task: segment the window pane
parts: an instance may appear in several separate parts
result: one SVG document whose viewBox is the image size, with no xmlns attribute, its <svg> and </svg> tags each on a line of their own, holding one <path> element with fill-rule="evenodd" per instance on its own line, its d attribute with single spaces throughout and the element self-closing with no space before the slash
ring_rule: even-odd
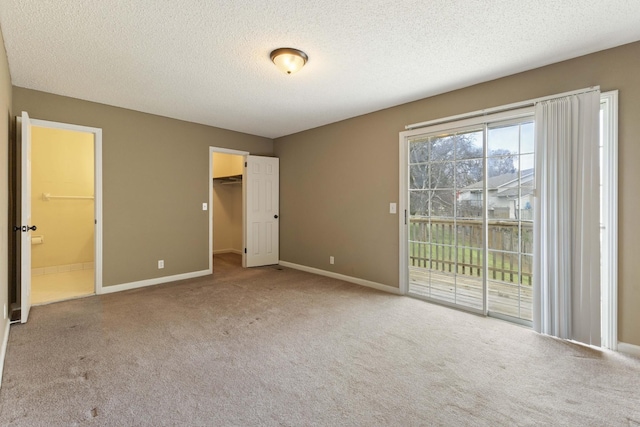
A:
<svg viewBox="0 0 640 427">
<path fill-rule="evenodd" d="M 455 199 L 455 190 L 434 190 L 430 191 L 431 197 L 431 208 L 430 215 L 437 217 L 454 217 Z"/>
<path fill-rule="evenodd" d="M 453 221 L 451 220 L 439 220 L 437 221 L 432 221 L 431 226 L 431 242 L 434 243 L 450 245 L 455 245 L 456 239 L 454 232 Z"/>
<path fill-rule="evenodd" d="M 505 252 L 489 251 L 488 258 L 488 278 L 491 280 L 495 280 L 509 283 L 518 284 L 519 280 L 518 275 L 519 271 L 518 264 L 518 254 L 516 253 Z"/>
<path fill-rule="evenodd" d="M 488 134 L 488 157 L 502 156 L 510 154 L 519 155 L 519 125 L 512 125 L 503 127 L 489 129 Z"/>
<path fill-rule="evenodd" d="M 454 272 L 455 262 L 455 250 L 452 246 L 442 245 L 431 245 L 431 251 L 430 255 L 431 259 L 431 267 L 432 269 L 450 273 Z"/>
<path fill-rule="evenodd" d="M 430 190 L 416 190 L 414 191 L 410 191 L 410 201 L 409 212 L 411 216 L 418 216 L 427 217 L 429 214 L 429 204 Z"/>
<path fill-rule="evenodd" d="M 519 205 L 520 205 L 520 212 L 519 219 L 526 221 L 533 221 L 534 210 L 534 206 L 533 187 L 521 187 L 521 194 L 522 194 Z"/>
<path fill-rule="evenodd" d="M 521 154 L 534 153 L 534 122 L 529 122 L 531 123 L 526 123 L 521 125 L 521 133 L 520 150 Z"/>
<path fill-rule="evenodd" d="M 519 225 L 518 221 L 500 221 L 490 220 L 488 226 L 488 248 L 493 250 L 504 251 L 518 252 L 519 238 Z"/>
<path fill-rule="evenodd" d="M 533 174 L 535 163 L 535 158 L 534 154 L 528 154 L 520 156 L 520 170 L 523 177 Z M 533 178 L 531 176 L 531 181 Z"/>
<path fill-rule="evenodd" d="M 410 165 L 409 188 L 412 189 L 425 189 L 429 188 L 429 165 L 425 164 Z"/>
<path fill-rule="evenodd" d="M 443 273 L 437 270 L 432 270 L 431 275 L 431 297 L 449 303 L 455 303 L 455 274 Z"/>
<path fill-rule="evenodd" d="M 409 162 L 413 164 L 414 163 L 423 163 L 429 161 L 430 138 L 422 138 L 415 140 L 409 140 Z"/>
<path fill-rule="evenodd" d="M 409 265 L 413 267 L 417 267 L 428 268 L 430 259 L 430 247 L 429 243 L 421 242 L 410 242 L 409 249 Z"/>
<path fill-rule="evenodd" d="M 533 222 L 523 222 L 521 225 L 521 252 L 525 254 L 533 254 Z"/>
<path fill-rule="evenodd" d="M 450 161 L 454 160 L 455 148 L 455 141 L 453 136 L 447 136 L 432 139 L 430 155 L 431 156 L 430 161 L 439 161 L 446 160 Z"/>
<path fill-rule="evenodd" d="M 456 144 L 456 160 L 477 158 L 481 159 L 483 156 L 483 140 L 484 138 L 483 131 L 476 131 L 455 135 Z"/>
<path fill-rule="evenodd" d="M 460 246 L 476 248 L 480 249 L 483 248 L 483 235 L 482 231 L 483 225 L 481 221 L 466 221 L 462 220 L 457 222 L 456 226 L 457 234 L 457 245 Z"/>
<path fill-rule="evenodd" d="M 458 274 L 463 274 L 470 277 L 481 278 L 483 277 L 483 249 L 474 248 L 460 247 L 458 250 L 457 260 Z"/>
<path fill-rule="evenodd" d="M 456 216 L 458 218 L 483 218 L 483 203 L 480 192 L 465 192 L 463 191 L 458 193 Z"/>
<path fill-rule="evenodd" d="M 460 189 L 464 189 L 470 185 L 480 183 L 483 178 L 483 163 L 481 159 L 475 160 L 465 160 L 456 162 L 456 188 Z"/>
<path fill-rule="evenodd" d="M 409 239 L 414 242 L 430 242 L 429 225 L 429 220 L 425 218 L 423 219 L 411 218 L 409 225 Z"/>
<path fill-rule="evenodd" d="M 489 179 L 487 183 L 488 188 L 492 189 L 496 189 L 517 179 L 518 177 L 517 172 L 519 168 L 519 156 L 515 155 L 509 155 L 507 156 L 494 157 L 488 159 L 488 173 Z"/>
<path fill-rule="evenodd" d="M 520 290 L 518 285 L 514 284 L 496 281 L 488 281 L 488 307 L 489 311 L 495 312 L 514 317 L 520 317 Z"/>
<path fill-rule="evenodd" d="M 533 260 L 533 255 L 521 255 L 521 273 L 522 277 L 521 279 L 521 283 L 530 287 L 532 286 Z"/>
<path fill-rule="evenodd" d="M 430 188 L 437 189 L 443 189 L 447 188 L 451 189 L 455 188 L 454 176 L 455 170 L 455 162 L 433 162 L 429 164 L 430 182 Z"/>
</svg>

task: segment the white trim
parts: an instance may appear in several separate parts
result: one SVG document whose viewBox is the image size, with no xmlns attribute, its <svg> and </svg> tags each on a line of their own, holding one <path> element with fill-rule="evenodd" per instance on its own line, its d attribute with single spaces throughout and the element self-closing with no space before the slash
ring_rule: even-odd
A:
<svg viewBox="0 0 640 427">
<path fill-rule="evenodd" d="M 635 345 L 622 342 L 617 342 L 617 350 L 618 352 L 637 357 L 640 357 L 640 346 Z"/>
<path fill-rule="evenodd" d="M 4 337 L 0 351 L 0 389 L 2 385 L 3 372 L 5 358 L 8 345 L 8 341 L 10 329 L 10 322 L 8 318 L 4 320 L 6 324 L 4 333 Z"/>
<path fill-rule="evenodd" d="M 156 285 L 171 282 L 188 279 L 209 275 L 212 273 L 208 269 L 194 272 L 161 277 L 116 285 L 102 287 L 100 294 L 105 294 L 124 291 L 134 289 Z"/>
<path fill-rule="evenodd" d="M 410 130 L 422 128 L 444 123 L 457 121 L 490 114 L 503 112 L 507 111 L 535 105 L 537 103 L 558 98 L 592 91 L 599 90 L 600 86 L 593 86 L 591 87 L 557 94 L 523 101 L 509 104 L 461 114 L 433 120 L 412 124 L 405 126 L 405 130 Z"/>
<path fill-rule="evenodd" d="M 617 330 L 618 312 L 618 224 L 618 90 L 601 93 L 601 103 L 607 104 L 609 114 L 603 117 L 603 121 L 607 123 L 608 150 L 603 150 L 603 163 L 604 175 L 603 190 L 606 185 L 607 200 L 603 200 L 604 208 L 603 221 L 608 239 L 608 247 L 603 248 L 603 264 L 607 264 L 608 274 L 606 281 L 607 287 L 603 302 L 607 306 L 602 308 L 607 318 L 603 318 L 604 324 L 602 333 L 604 347 L 616 351 L 618 346 L 618 334 Z"/>
<path fill-rule="evenodd" d="M 231 253 L 235 254 L 242 255 L 243 252 L 241 250 L 233 249 L 217 249 L 219 250 L 214 250 L 213 253 L 214 255 L 218 254 Z"/>
<path fill-rule="evenodd" d="M 516 109 L 510 109 L 506 111 L 501 111 L 490 114 L 486 114 L 465 118 L 455 121 L 450 121 L 451 117 L 440 123 L 435 123 L 429 126 L 409 129 L 401 132 L 404 137 L 410 137 L 416 135 L 436 134 L 440 132 L 447 132 L 479 125 L 517 119 L 532 116 L 535 108 L 532 104 Z"/>
<path fill-rule="evenodd" d="M 400 239 L 399 244 L 399 269 L 400 273 L 399 278 L 399 287 L 401 295 L 407 295 L 408 291 L 408 283 L 409 279 L 408 262 L 408 205 L 407 196 L 409 184 L 408 181 L 408 165 L 409 161 L 408 152 L 408 146 L 405 136 L 402 131 L 399 135 L 399 157 L 400 161 L 399 168 L 399 235 Z"/>
<path fill-rule="evenodd" d="M 213 273 L 213 256 L 215 253 L 213 247 L 213 209 L 214 211 L 213 202 L 213 154 L 216 153 L 230 154 L 234 155 L 245 156 L 250 154 L 249 152 L 210 146 L 209 149 L 209 178 L 208 176 L 209 188 L 208 202 L 209 212 L 209 268 L 209 272 Z M 243 240 L 244 238 L 245 229 L 244 213 L 243 214 Z M 245 191 L 244 182 L 244 175 L 243 178 L 243 196 Z M 243 256 L 243 267 L 244 265 L 244 254 L 240 252 Z M 243 197 L 243 207 L 244 205 L 244 195 Z M 243 168 L 243 175 L 244 173 L 244 166 Z"/>
<path fill-rule="evenodd" d="M 88 133 L 94 134 L 94 203 L 95 219 L 94 252 L 95 271 L 94 274 L 94 290 L 96 294 L 100 294 L 102 287 L 103 251 L 103 220 L 102 216 L 103 210 L 102 177 L 102 129 L 72 124 L 36 119 L 31 119 L 32 126 L 65 130 Z"/>
<path fill-rule="evenodd" d="M 290 268 L 322 276 L 328 277 L 363 286 L 398 295 L 402 294 L 399 288 L 394 287 L 354 277 L 348 276 L 311 267 L 306 266 L 284 261 L 279 261 L 279 265 Z"/>
</svg>

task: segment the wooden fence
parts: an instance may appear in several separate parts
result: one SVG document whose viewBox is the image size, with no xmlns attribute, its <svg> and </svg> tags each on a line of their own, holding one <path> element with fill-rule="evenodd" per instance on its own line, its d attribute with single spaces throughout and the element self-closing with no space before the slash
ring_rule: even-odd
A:
<svg viewBox="0 0 640 427">
<path fill-rule="evenodd" d="M 440 271 L 480 277 L 483 269 L 483 222 L 479 220 L 453 220 L 410 217 L 409 266 L 427 268 Z M 487 234 L 489 251 L 488 256 L 488 279 L 531 285 L 533 242 L 533 226 L 531 222 L 522 222 L 503 220 L 489 220 Z"/>
</svg>

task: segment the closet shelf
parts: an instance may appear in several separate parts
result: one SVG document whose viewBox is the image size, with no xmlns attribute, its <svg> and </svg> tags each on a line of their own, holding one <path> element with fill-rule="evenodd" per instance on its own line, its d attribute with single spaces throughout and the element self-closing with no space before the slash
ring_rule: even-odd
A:
<svg viewBox="0 0 640 427">
<path fill-rule="evenodd" d="M 217 182 L 223 185 L 240 184 L 242 183 L 242 175 L 240 174 L 241 175 L 236 175 L 223 177 L 219 177 L 213 178 L 213 183 Z"/>
</svg>

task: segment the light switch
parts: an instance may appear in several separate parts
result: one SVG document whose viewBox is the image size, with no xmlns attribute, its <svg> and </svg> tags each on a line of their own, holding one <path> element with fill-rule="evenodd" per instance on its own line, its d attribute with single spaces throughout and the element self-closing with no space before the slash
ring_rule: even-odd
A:
<svg viewBox="0 0 640 427">
<path fill-rule="evenodd" d="M 389 208 L 389 213 L 392 214 L 396 214 L 397 212 L 397 204 L 395 203 L 390 203 Z"/>
<path fill-rule="evenodd" d="M 202 209 L 203 211 L 207 211 L 208 207 L 208 204 L 207 203 L 203 203 L 202 205 Z"/>
</svg>

